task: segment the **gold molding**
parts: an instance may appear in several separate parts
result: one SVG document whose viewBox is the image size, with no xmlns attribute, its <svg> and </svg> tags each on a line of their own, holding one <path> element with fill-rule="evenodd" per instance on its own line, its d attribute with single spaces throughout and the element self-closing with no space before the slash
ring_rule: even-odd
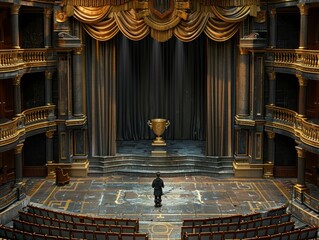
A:
<svg viewBox="0 0 319 240">
<path fill-rule="evenodd" d="M 85 115 L 84 118 L 78 119 L 70 119 L 65 121 L 65 125 L 68 126 L 72 126 L 85 125 L 87 121 L 87 117 Z"/>
</svg>

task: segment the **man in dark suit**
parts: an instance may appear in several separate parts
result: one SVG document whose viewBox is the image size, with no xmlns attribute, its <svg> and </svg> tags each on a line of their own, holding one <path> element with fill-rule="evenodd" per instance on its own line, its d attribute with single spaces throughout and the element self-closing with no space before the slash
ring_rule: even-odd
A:
<svg viewBox="0 0 319 240">
<path fill-rule="evenodd" d="M 164 183 L 162 179 L 160 177 L 160 172 L 157 172 L 156 175 L 157 177 L 153 180 L 152 185 L 153 189 L 154 187 L 154 192 L 155 200 L 154 198 L 155 206 L 156 207 L 160 207 L 162 206 L 161 201 L 162 203 L 161 197 L 163 194 L 162 188 L 164 188 Z"/>
</svg>

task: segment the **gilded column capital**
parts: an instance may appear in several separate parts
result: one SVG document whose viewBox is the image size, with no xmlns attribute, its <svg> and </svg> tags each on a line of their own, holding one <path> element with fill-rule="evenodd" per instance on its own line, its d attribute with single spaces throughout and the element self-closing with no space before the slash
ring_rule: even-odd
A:
<svg viewBox="0 0 319 240">
<path fill-rule="evenodd" d="M 14 152 L 16 154 L 21 154 L 22 150 L 22 149 L 24 145 L 25 144 L 21 143 L 19 144 L 15 147 Z"/>
<path fill-rule="evenodd" d="M 299 86 L 307 86 L 308 80 L 305 78 L 300 74 L 296 74 L 297 79 L 298 77 Z"/>
<path fill-rule="evenodd" d="M 268 79 L 272 81 L 276 80 L 276 73 L 274 72 L 267 72 L 268 76 Z"/>
<path fill-rule="evenodd" d="M 53 139 L 54 133 L 56 131 L 51 130 L 50 131 L 46 131 L 46 137 L 51 139 L 52 137 Z"/>
<path fill-rule="evenodd" d="M 49 8 L 44 8 L 44 11 L 43 12 L 45 17 L 50 18 L 52 16 L 53 10 Z"/>
<path fill-rule="evenodd" d="M 11 14 L 16 15 L 20 14 L 19 13 L 19 10 L 21 6 L 22 5 L 14 4 L 13 4 L 11 8 Z"/>
<path fill-rule="evenodd" d="M 248 48 L 244 48 L 239 46 L 240 54 L 241 55 L 247 55 L 249 53 Z"/>
<path fill-rule="evenodd" d="M 273 132 L 267 131 L 266 134 L 267 132 L 267 137 L 270 139 L 274 139 L 275 137 L 275 133 Z"/>
<path fill-rule="evenodd" d="M 45 79 L 50 80 L 52 79 L 53 73 L 52 71 L 47 71 L 49 70 L 45 71 Z"/>
<path fill-rule="evenodd" d="M 298 146 L 295 147 L 297 151 L 298 158 L 305 158 L 306 156 L 306 151 L 302 148 Z"/>
<path fill-rule="evenodd" d="M 81 46 L 82 47 L 74 48 L 73 53 L 75 55 L 80 55 L 82 53 L 83 47 Z"/>
<path fill-rule="evenodd" d="M 274 15 L 272 16 L 276 15 L 277 11 L 276 13 L 276 8 L 272 8 L 270 11 L 270 15 Z"/>
<path fill-rule="evenodd" d="M 17 85 L 16 86 L 20 85 L 21 81 L 22 75 L 16 75 L 16 76 L 13 80 L 13 85 Z"/>
<path fill-rule="evenodd" d="M 304 3 L 301 3 L 297 4 L 297 5 L 300 11 L 300 15 L 308 15 L 309 11 L 309 5 L 307 5 Z"/>
</svg>

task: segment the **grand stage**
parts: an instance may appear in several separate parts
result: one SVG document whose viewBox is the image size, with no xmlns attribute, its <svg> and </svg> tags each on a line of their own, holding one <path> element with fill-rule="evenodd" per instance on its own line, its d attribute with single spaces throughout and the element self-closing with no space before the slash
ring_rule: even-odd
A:
<svg viewBox="0 0 319 240">
<path fill-rule="evenodd" d="M 152 140 L 140 140 L 136 141 L 117 141 L 117 155 L 123 155 L 146 156 L 152 156 L 152 151 L 157 150 L 163 150 L 167 152 L 166 155 L 167 157 L 178 156 L 205 156 L 206 141 L 186 140 L 166 140 L 166 146 L 162 147 L 156 147 L 152 146 Z"/>
<path fill-rule="evenodd" d="M 110 174 L 126 174 L 142 176 L 153 176 L 155 172 L 159 171 L 169 176 L 192 175 L 198 175 L 226 177 L 233 177 L 233 156 L 206 156 L 205 151 L 206 141 L 178 140 L 166 140 L 166 146 L 158 147 L 152 146 L 152 140 L 140 140 L 138 141 L 117 141 L 117 152 L 115 156 L 95 156 L 90 159 L 89 176 L 107 176 Z"/>
</svg>

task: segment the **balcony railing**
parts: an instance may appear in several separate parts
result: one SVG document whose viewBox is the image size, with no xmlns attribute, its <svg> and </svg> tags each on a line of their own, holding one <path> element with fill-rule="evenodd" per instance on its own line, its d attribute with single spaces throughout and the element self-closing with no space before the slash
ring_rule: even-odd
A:
<svg viewBox="0 0 319 240">
<path fill-rule="evenodd" d="M 30 67 L 49 66 L 54 65 L 55 61 L 54 57 L 55 51 L 52 49 L 44 49 L 4 49 L 0 50 L 0 72 L 8 72 Z"/>
<path fill-rule="evenodd" d="M 306 72 L 315 73 L 319 73 L 319 51 L 317 50 L 313 50 L 291 49 L 268 49 L 267 52 L 272 53 L 273 53 L 273 57 L 274 65 L 280 67 L 294 68 L 295 69 Z"/>
<path fill-rule="evenodd" d="M 43 106 L 30 109 L 23 112 L 17 117 L 10 121 L 0 124 L 0 147 L 14 142 L 18 140 L 20 136 L 24 134 L 29 131 L 42 128 L 48 127 L 47 123 L 51 123 L 54 118 L 54 113 L 55 105 L 51 105 L 47 106 Z"/>
<path fill-rule="evenodd" d="M 310 146 L 318 148 L 319 146 L 319 125 L 313 123 L 309 121 L 305 118 L 301 116 L 296 112 L 291 110 L 271 105 L 266 105 L 267 117 L 267 125 L 283 130 L 293 133 L 296 137 L 300 138 L 301 141 Z"/>
<path fill-rule="evenodd" d="M 26 110 L 22 112 L 22 115 L 24 115 L 24 120 L 25 125 L 31 124 L 34 123 L 41 121 L 44 121 L 49 119 L 49 116 L 54 116 L 54 113 L 55 105 L 50 105 L 46 106 L 42 106 L 29 109 Z"/>
</svg>

